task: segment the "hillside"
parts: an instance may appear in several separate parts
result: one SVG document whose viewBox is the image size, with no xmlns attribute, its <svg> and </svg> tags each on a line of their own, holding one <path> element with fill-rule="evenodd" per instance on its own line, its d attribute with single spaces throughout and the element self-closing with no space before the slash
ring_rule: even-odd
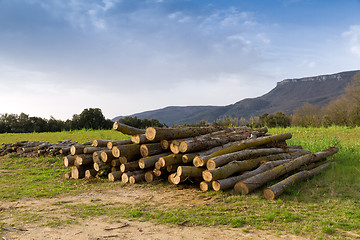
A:
<svg viewBox="0 0 360 240">
<path fill-rule="evenodd" d="M 156 119 L 167 124 L 168 126 L 187 123 L 194 123 L 203 120 L 210 122 L 228 116 L 242 118 L 240 117 L 248 118 L 252 116 L 258 116 L 264 113 L 273 113 L 278 111 L 282 111 L 289 114 L 306 103 L 310 103 L 318 106 L 322 106 L 341 95 L 348 84 L 356 73 L 360 73 L 359 69 L 358 71 L 350 71 L 333 74 L 293 79 L 287 79 L 277 83 L 277 86 L 269 92 L 260 97 L 244 99 L 233 104 L 225 106 L 171 106 L 156 110 L 148 111 L 131 115 L 139 118 Z M 115 120 L 121 118 L 121 115 L 112 119 Z"/>
</svg>

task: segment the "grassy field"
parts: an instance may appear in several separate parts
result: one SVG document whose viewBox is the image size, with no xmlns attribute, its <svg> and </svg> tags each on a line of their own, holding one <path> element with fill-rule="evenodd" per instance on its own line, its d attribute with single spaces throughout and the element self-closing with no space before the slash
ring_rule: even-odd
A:
<svg viewBox="0 0 360 240">
<path fill-rule="evenodd" d="M 175 207 L 160 206 L 145 204 L 125 204 L 121 206 L 105 204 L 95 200 L 90 204 L 71 204 L 59 202 L 61 206 L 71 212 L 71 216 L 76 216 L 82 219 L 98 216 L 109 216 L 171 224 L 179 224 L 209 226 L 242 227 L 243 231 L 251 231 L 251 229 L 268 229 L 275 230 L 278 234 L 287 233 L 320 239 L 339 238 L 355 238 L 360 237 L 360 128 L 348 128 L 333 127 L 329 128 L 282 128 L 270 129 L 270 134 L 289 132 L 293 134 L 293 138 L 287 141 L 289 145 L 301 145 L 309 150 L 314 152 L 322 150 L 334 145 L 338 146 L 340 151 L 329 160 L 336 162 L 330 169 L 308 181 L 295 185 L 274 201 L 268 201 L 263 198 L 261 190 L 245 196 L 235 194 L 231 191 L 223 192 L 216 192 L 212 191 L 204 193 L 199 191 L 197 195 L 202 198 L 211 198 L 216 200 L 199 205 L 187 206 L 179 205 Z M 12 158 L 0 158 L 0 200 L 5 202 L 31 198 L 47 198 L 60 195 L 74 195 L 81 192 L 92 191 L 103 189 L 113 189 L 115 185 L 104 180 L 65 180 L 61 178 L 68 169 L 64 169 L 62 159 L 54 158 L 29 159 L 14 157 Z M 124 139 L 128 137 L 114 131 L 82 131 L 56 133 L 6 134 L 0 135 L 0 142 L 13 142 L 23 140 L 33 140 L 54 142 L 66 139 L 70 139 L 81 142 L 97 139 Z M 152 189 L 172 189 L 177 192 L 177 187 L 162 183 L 142 184 L 130 187 Z M 18 215 L 18 222 L 29 221 L 21 213 L 14 210 L 11 214 Z M 31 222 L 46 217 L 39 213 L 34 213 Z M 48 225 L 68 224 L 65 222 L 58 223 L 53 219 L 48 219 Z M 117 183 L 116 187 L 124 187 L 121 183 Z M 0 218 L 0 225 L 5 224 Z"/>
</svg>

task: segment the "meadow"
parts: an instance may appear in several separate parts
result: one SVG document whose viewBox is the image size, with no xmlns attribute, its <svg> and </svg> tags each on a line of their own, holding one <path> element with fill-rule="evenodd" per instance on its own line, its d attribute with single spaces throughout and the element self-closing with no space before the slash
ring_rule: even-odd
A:
<svg viewBox="0 0 360 240">
<path fill-rule="evenodd" d="M 23 216 L 19 210 L 13 209 L 9 214 L 16 216 L 14 221 L 20 224 L 29 221 L 39 221 L 43 224 L 56 227 L 60 225 L 75 224 L 78 220 L 102 216 L 106 216 L 174 225 L 185 224 L 189 226 L 208 226 L 238 228 L 245 232 L 250 232 L 254 229 L 270 230 L 279 235 L 286 233 L 302 236 L 313 239 L 351 239 L 360 238 L 360 128 L 331 127 L 327 128 L 273 128 L 268 131 L 272 134 L 289 132 L 293 134 L 293 138 L 287 141 L 288 145 L 300 145 L 313 152 L 319 151 L 335 145 L 339 148 L 339 152 L 327 160 L 335 163 L 329 169 L 312 179 L 299 183 L 287 190 L 278 199 L 271 201 L 265 200 L 262 195 L 262 189 L 245 196 L 235 194 L 231 191 L 219 192 L 211 191 L 203 193 L 196 189 L 191 189 L 195 197 L 212 200 L 199 204 L 170 206 L 166 205 L 155 205 L 144 202 L 142 204 L 128 203 L 122 205 L 112 204 L 105 204 L 95 199 L 88 204 L 72 204 L 60 201 L 56 204 L 71 212 L 71 221 L 59 220 L 47 217 L 45 213 L 35 212 Z M 47 158 L 29 159 L 9 156 L 0 158 L 0 202 L 25 201 L 29 199 L 43 199 L 59 196 L 74 196 L 79 193 L 129 188 L 152 191 L 158 191 L 171 190 L 175 192 L 192 187 L 170 185 L 165 182 L 157 182 L 149 184 L 127 185 L 120 183 L 110 183 L 106 180 L 64 180 L 62 175 L 69 170 L 64 168 L 62 159 L 56 158 Z M 118 132 L 109 130 L 95 131 L 81 130 L 77 131 L 56 133 L 4 134 L 0 134 L 0 142 L 8 143 L 22 140 L 54 142 L 67 139 L 75 141 L 84 142 L 96 139 L 110 139 L 117 140 L 130 138 Z M 0 219 L 0 225 L 5 227 L 8 223 L 4 218 Z M 0 227 L 0 235 L 4 231 Z"/>
</svg>

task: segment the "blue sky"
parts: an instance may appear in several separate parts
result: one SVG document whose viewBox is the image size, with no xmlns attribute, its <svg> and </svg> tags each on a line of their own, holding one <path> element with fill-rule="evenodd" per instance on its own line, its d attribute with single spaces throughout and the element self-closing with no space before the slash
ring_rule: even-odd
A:
<svg viewBox="0 0 360 240">
<path fill-rule="evenodd" d="M 69 119 L 75 113 L 79 114 L 85 108 L 100 107 L 107 118 L 170 106 L 203 105 L 228 105 L 245 98 L 261 96 L 276 86 L 276 82 L 289 78 L 295 78 L 360 69 L 360 0 L 354 0 L 316 0 L 217 0 L 65 0 L 0 0 L 0 113 L 25 113 L 46 118 Z"/>
</svg>

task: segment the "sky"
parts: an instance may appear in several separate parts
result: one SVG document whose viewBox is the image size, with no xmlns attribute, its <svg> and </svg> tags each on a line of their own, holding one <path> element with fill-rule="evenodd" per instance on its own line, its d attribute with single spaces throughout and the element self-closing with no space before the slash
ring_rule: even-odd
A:
<svg viewBox="0 0 360 240">
<path fill-rule="evenodd" d="M 276 83 L 285 79 L 320 75 L 360 69 L 360 0 L 159 0 L 0 0 L 0 114 L 8 113 L 19 114 L 23 112 L 32 116 L 65 120 L 87 108 L 100 108 L 107 119 L 170 106 L 228 105 L 243 99 L 261 96 L 275 87 Z"/>
</svg>

